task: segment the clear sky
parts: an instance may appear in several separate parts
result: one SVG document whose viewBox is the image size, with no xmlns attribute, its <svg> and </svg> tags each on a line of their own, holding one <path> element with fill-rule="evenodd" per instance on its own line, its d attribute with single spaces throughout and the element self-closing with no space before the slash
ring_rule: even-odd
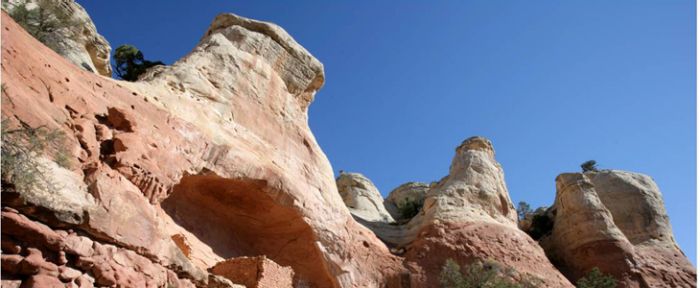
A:
<svg viewBox="0 0 700 288">
<path fill-rule="evenodd" d="M 600 167 L 641 172 L 653 176 L 662 191 L 678 243 L 692 261 L 696 262 L 696 65 L 695 1 L 666 0 L 648 1 L 400 1 L 328 1 L 93 1 L 79 0 L 113 48 L 125 43 L 135 44 L 150 59 L 171 63 L 188 53 L 196 44 L 216 14 L 224 11 L 279 24 L 325 65 L 327 81 L 310 108 L 310 126 L 335 169 L 364 173 L 385 194 L 405 181 L 435 181 L 446 175 L 457 144 L 472 135 L 481 135 L 492 139 L 514 203 L 523 200 L 535 206 L 551 205 L 555 196 L 554 180 L 558 173 L 580 171 L 579 164 L 592 158 L 598 161 Z"/>
</svg>

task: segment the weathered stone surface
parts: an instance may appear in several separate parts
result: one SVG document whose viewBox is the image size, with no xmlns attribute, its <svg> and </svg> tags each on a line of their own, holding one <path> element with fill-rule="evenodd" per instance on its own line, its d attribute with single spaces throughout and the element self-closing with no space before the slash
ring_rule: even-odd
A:
<svg viewBox="0 0 700 288">
<path fill-rule="evenodd" d="M 36 193 L 15 190 L 15 201 L 2 203 L 52 225 L 77 229 L 88 238 L 126 249 L 175 271 L 196 285 L 204 285 L 208 278 L 203 270 L 226 258 L 248 255 L 265 255 L 281 265 L 292 267 L 298 278 L 319 287 L 381 286 L 385 279 L 403 270 L 400 263 L 372 233 L 354 221 L 338 194 L 330 165 L 308 128 L 306 110 L 315 92 L 322 84 L 322 66 L 278 27 L 228 14 L 220 16 L 198 46 L 187 56 L 172 66 L 153 69 L 142 82 L 126 83 L 94 76 L 71 65 L 30 37 L 3 13 L 2 53 L 3 75 L 2 112 L 14 127 L 21 121 L 32 127 L 42 126 L 63 131 L 67 135 L 64 145 L 71 153 L 73 165 L 63 169 L 86 187 L 52 195 L 60 199 L 48 201 L 24 201 Z M 110 283 L 131 277 L 110 265 L 94 269 L 96 283 Z M 52 208 L 55 203 L 70 203 L 69 215 L 87 216 L 69 222 Z M 192 250 L 186 256 L 171 237 L 181 233 Z M 75 250 L 82 254 L 90 252 L 80 239 L 66 240 L 76 245 Z M 91 265 L 89 259 L 81 259 L 81 265 Z M 93 199 L 78 203 L 73 199 Z"/>
<path fill-rule="evenodd" d="M 407 261 L 415 262 L 418 266 L 423 267 L 422 279 L 413 283 L 418 283 L 419 287 L 439 287 L 439 277 L 441 269 L 447 259 L 452 259 L 461 265 L 468 265 L 476 261 L 488 261 L 500 265 L 503 271 L 510 270 L 514 271 L 513 280 L 517 281 L 527 278 L 542 281 L 540 287 L 574 287 L 548 260 L 545 254 L 536 242 L 522 232 L 509 226 L 492 222 L 458 222 L 456 223 L 437 223 L 426 227 L 419 233 L 419 237 L 408 247 L 405 256 Z"/>
<path fill-rule="evenodd" d="M 634 245 L 650 241 L 673 248 L 677 248 L 669 220 L 660 190 L 651 177 L 642 174 L 613 170 L 605 170 L 600 172 L 584 174 L 593 184 L 599 198 L 603 204 L 610 212 L 615 224 L 630 242 Z"/>
<path fill-rule="evenodd" d="M 480 137 L 473 137 L 464 141 L 456 150 L 456 154 L 452 162 L 449 175 L 441 180 L 428 191 L 422 213 L 424 218 L 437 219 L 447 222 L 470 221 L 476 221 L 495 222 L 510 225 L 517 222 L 517 215 L 507 190 L 502 167 L 495 159 L 495 153 L 490 140 Z"/>
<path fill-rule="evenodd" d="M 409 182 L 401 185 L 390 192 L 388 196 L 384 201 L 384 206 L 394 219 L 399 219 L 403 218 L 400 211 L 408 203 L 419 203 L 421 207 L 429 188 L 429 185 L 425 183 L 415 182 Z"/>
<path fill-rule="evenodd" d="M 284 267 L 277 264 L 263 256 L 257 257 L 241 257 L 228 259 L 218 263 L 209 269 L 214 274 L 222 276 L 230 280 L 232 283 L 244 285 L 245 287 L 262 288 L 289 287 L 293 287 L 293 283 L 294 275 L 293 270 L 289 267 Z"/>
<path fill-rule="evenodd" d="M 3 9 L 10 11 L 14 9 L 15 5 L 24 2 L 28 3 L 27 8 L 30 10 L 37 9 L 39 2 L 49 15 L 55 15 L 54 11 L 60 10 L 67 15 L 71 15 L 69 21 L 49 32 L 42 33 L 42 42 L 47 44 L 58 53 L 82 69 L 87 69 L 101 75 L 108 77 L 112 77 L 112 72 L 110 55 L 111 49 L 110 45 L 104 37 L 98 33 L 94 24 L 84 8 L 73 0 L 40 1 L 36 0 L 29 0 L 25 1 L 15 0 L 10 0 L 7 4 L 3 5 Z"/>
<path fill-rule="evenodd" d="M 395 221 L 387 211 L 384 206 L 381 194 L 371 181 L 363 175 L 358 173 L 348 173 L 344 172 L 335 180 L 341 197 L 353 216 L 358 217 L 366 221 L 373 222 L 380 222 L 389 223 Z"/>
<path fill-rule="evenodd" d="M 236 273 L 254 268 L 274 276 L 254 279 L 272 279 L 286 286 L 294 274 L 294 284 L 315 287 L 435 287 L 439 268 L 450 257 L 465 265 L 477 259 L 489 259 L 515 269 L 518 277 L 527 275 L 543 279 L 546 287 L 571 287 L 570 283 L 547 261 L 541 248 L 516 227 L 516 215 L 490 141 L 479 137 L 468 139 L 459 146 L 448 175 L 427 190 L 423 184 L 404 188 L 426 196 L 420 213 L 404 224 L 358 219 L 372 231 L 356 223 L 340 195 L 330 165 L 306 123 L 308 106 L 323 83 L 323 66 L 278 26 L 229 14 L 219 15 L 193 51 L 172 66 L 156 66 L 135 83 L 110 80 L 79 69 L 33 39 L 3 13 L 2 18 L 2 115 L 8 119 L 7 127 L 45 127 L 63 132 L 71 164 L 63 167 L 37 154 L 47 179 L 63 184 L 62 188 L 36 191 L 2 185 L 2 243 L 3 285 L 45 285 L 67 282 L 69 287 L 236 287 L 232 282 L 205 271 L 229 258 L 267 257 L 272 268 L 245 265 Z M 610 263 L 623 268 L 627 283 L 658 283 L 687 286 L 691 268 L 673 240 L 657 190 L 643 178 L 614 176 L 586 181 L 618 188 L 602 193 L 592 188 L 561 201 L 572 204 L 561 225 L 593 217 L 578 240 L 557 226 L 549 238 L 570 239 L 577 247 L 570 249 L 555 242 L 548 249 L 564 249 L 557 261 L 568 264 L 567 273 L 588 265 L 571 260 L 587 250 L 611 254 Z M 383 206 L 375 188 L 367 202 Z M 584 255 L 580 258 L 595 264 L 601 257 Z M 621 212 L 632 207 L 641 213 L 628 216 Z M 608 204 L 616 199 L 627 199 L 630 204 Z M 392 218 L 378 207 L 376 215 L 383 215 Z M 652 225 L 640 225 L 651 218 Z M 645 195 L 635 201 L 635 193 Z M 588 228 L 599 232 L 586 234 Z"/>
<path fill-rule="evenodd" d="M 565 279 L 547 259 L 543 250 L 526 234 L 518 229 L 516 222 L 517 217 L 506 188 L 503 170 L 495 158 L 495 153 L 490 140 L 480 137 L 471 137 L 458 146 L 450 168 L 449 175 L 430 187 L 421 212 L 407 224 L 405 237 L 399 245 L 406 245 L 407 239 L 415 239 L 407 246 L 406 261 L 413 261 L 425 270 L 420 283 L 430 287 L 437 286 L 440 269 L 447 259 L 452 258 L 464 266 L 480 259 L 494 261 L 500 265 L 515 269 L 520 277 L 532 277 L 542 279 L 544 287 L 572 287 L 571 283 Z"/>
<path fill-rule="evenodd" d="M 93 287 L 92 283 L 103 286 L 132 287 L 164 287 L 168 280 L 169 269 L 160 263 L 144 257 L 131 250 L 91 240 L 87 237 L 79 236 L 73 232 L 62 230 L 54 230 L 43 224 L 29 219 L 23 215 L 8 211 L 2 211 L 2 239 L 12 239 L 26 248 L 24 255 L 2 254 L 3 277 L 27 279 L 22 283 L 28 287 L 53 287 L 59 283 L 75 283 L 76 287 Z M 63 252 L 68 255 L 65 262 L 61 263 L 60 256 Z M 172 287 L 186 287 L 178 284 Z"/>
<path fill-rule="evenodd" d="M 606 170 L 601 172 L 569 173 L 562 174 L 557 177 L 557 194 L 554 209 L 554 224 L 550 235 L 543 237 L 540 242 L 550 258 L 570 279 L 576 280 L 595 267 L 620 279 L 620 287 L 695 287 L 696 271 L 675 242 L 659 190 L 653 180 L 648 176 L 624 171 Z"/>
</svg>

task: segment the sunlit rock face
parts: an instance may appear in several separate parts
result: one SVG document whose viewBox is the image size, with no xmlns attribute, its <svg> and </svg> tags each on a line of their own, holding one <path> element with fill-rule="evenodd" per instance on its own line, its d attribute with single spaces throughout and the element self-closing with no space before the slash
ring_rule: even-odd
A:
<svg viewBox="0 0 700 288">
<path fill-rule="evenodd" d="M 550 258 L 570 279 L 574 280 L 586 274 L 595 267 L 620 279 L 621 287 L 695 287 L 695 270 L 676 244 L 659 189 L 651 178 L 642 174 L 613 170 L 606 170 L 598 172 L 574 173 L 561 174 L 556 178 L 557 194 L 554 206 L 554 224 L 550 235 L 543 237 L 540 242 Z"/>
<path fill-rule="evenodd" d="M 423 203 L 421 210 L 407 222 L 387 223 L 365 221 L 361 223 L 368 227 L 391 248 L 392 253 L 403 256 L 406 264 L 410 267 L 418 267 L 420 272 L 411 274 L 411 283 L 420 287 L 438 287 L 440 271 L 446 260 L 452 259 L 463 265 L 467 265 L 476 261 L 494 261 L 504 268 L 516 271 L 511 280 L 536 279 L 546 287 L 572 287 L 571 283 L 549 262 L 541 247 L 526 234 L 518 229 L 516 222 L 516 214 L 508 194 L 501 165 L 495 160 L 495 152 L 490 141 L 481 137 L 471 137 L 458 146 L 448 175 L 435 184 L 407 183 L 395 189 L 385 201 L 387 207 L 408 201 Z"/>
<path fill-rule="evenodd" d="M 323 81 L 323 66 L 278 26 L 229 14 L 219 15 L 193 51 L 172 66 L 159 66 L 150 71 L 138 82 L 122 82 L 96 76 L 67 61 L 31 37 L 3 13 L 2 53 L 3 71 L 2 115 L 9 119 L 8 126 L 46 127 L 64 132 L 70 163 L 68 167 L 46 166 L 57 171 L 50 176 L 69 189 L 59 193 L 3 189 L 3 206 L 36 219 L 53 231 L 77 231 L 94 242 L 118 247 L 144 257 L 164 273 L 154 286 L 197 287 L 226 282 L 207 273 L 209 268 L 226 259 L 244 256 L 264 256 L 278 264 L 293 269 L 294 281 L 315 287 L 380 287 L 405 270 L 398 259 L 368 230 L 355 222 L 338 193 L 330 165 L 307 126 L 307 108 Z M 18 255 L 24 257 L 24 249 L 37 248 L 45 255 L 56 252 L 31 238 L 16 238 L 3 234 L 3 241 L 19 247 Z M 88 269 L 68 256 L 66 264 L 51 256 L 52 263 L 88 273 Z M 109 286 L 111 277 L 94 282 Z M 119 275 L 121 269 L 102 267 Z"/>
<path fill-rule="evenodd" d="M 280 27 L 230 14 L 219 14 L 192 51 L 172 66 L 156 66 L 135 82 L 115 81 L 84 70 L 68 52 L 62 57 L 33 38 L 3 12 L 2 17 L 2 111 L 4 128 L 41 127 L 64 134 L 65 138 L 46 149 L 46 155 L 31 155 L 46 181 L 57 184 L 37 189 L 18 186 L 3 174 L 2 205 L 2 286 L 55 287 L 239 287 L 248 283 L 283 283 L 285 287 L 437 287 L 441 266 L 450 258 L 464 265 L 480 260 L 491 260 L 513 269 L 513 280 L 531 277 L 541 280 L 544 287 L 572 287 L 571 283 L 550 263 L 539 245 L 517 228 L 515 212 L 491 141 L 481 137 L 471 137 L 458 146 L 447 177 L 431 185 L 419 184 L 401 185 L 385 201 L 367 178 L 351 175 L 336 182 L 329 162 L 309 129 L 307 110 L 324 81 L 323 65 Z M 648 287 L 671 286 L 686 287 L 695 272 L 675 244 L 658 189 L 647 177 L 601 172 L 562 178 L 558 186 L 557 223 L 542 244 L 565 273 L 577 273 L 602 259 L 579 254 L 586 250 L 612 255 L 611 262 L 622 269 L 626 283 L 651 283 Z M 399 222 L 383 204 L 397 204 L 408 199 L 423 203 L 416 215 Z M 65 149 L 67 162 L 60 164 L 54 154 Z M 571 231 L 577 222 L 595 219 Z M 92 69 L 101 70 L 91 55 Z"/>
<path fill-rule="evenodd" d="M 517 281 L 525 278 L 540 279 L 545 287 L 573 287 L 548 260 L 543 251 L 531 238 L 517 227 L 517 216 L 509 196 L 502 167 L 495 159 L 495 151 L 491 142 L 484 137 L 471 137 L 458 146 L 449 171 L 449 175 L 432 185 L 427 193 L 421 212 L 407 224 L 406 242 L 410 239 L 405 257 L 409 261 L 414 261 L 425 270 L 423 281 L 427 285 L 438 286 L 440 270 L 446 259 L 453 259 L 463 265 L 479 260 L 490 260 L 517 271 L 513 278 Z"/>
<path fill-rule="evenodd" d="M 473 137 L 466 140 L 456 148 L 456 154 L 452 161 L 449 175 L 438 182 L 427 194 L 423 210 L 424 217 L 446 221 L 454 222 L 466 220 L 473 221 L 478 220 L 510 225 L 517 221 L 517 216 L 506 187 L 503 170 L 500 164 L 496 161 L 493 146 L 489 140 L 481 137 Z"/>
</svg>

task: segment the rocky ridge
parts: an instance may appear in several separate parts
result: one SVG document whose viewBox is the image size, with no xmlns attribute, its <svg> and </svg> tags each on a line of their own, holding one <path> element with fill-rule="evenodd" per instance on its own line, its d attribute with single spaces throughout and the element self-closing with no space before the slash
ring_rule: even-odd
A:
<svg viewBox="0 0 700 288">
<path fill-rule="evenodd" d="M 323 65 L 280 27 L 228 13 L 217 16 L 193 51 L 172 65 L 154 67 L 136 82 L 117 81 L 89 73 L 39 43 L 3 13 L 2 18 L 2 114 L 9 127 L 45 127 L 64 133 L 69 162 L 62 166 L 50 157 L 34 155 L 58 186 L 26 190 L 3 178 L 2 201 L 2 287 L 62 287 L 241 287 L 438 287 L 440 270 L 447 258 L 466 264 L 485 259 L 512 270 L 511 279 L 539 279 L 541 287 L 573 287 L 571 282 L 594 266 L 634 287 L 691 286 L 696 273 L 675 242 L 658 188 L 647 176 L 624 172 L 563 174 L 558 178 L 552 230 L 537 242 L 521 230 L 491 141 L 481 137 L 471 137 L 458 146 L 447 176 L 432 185 L 411 183 L 398 187 L 385 200 L 367 177 L 347 172 L 334 181 L 331 166 L 307 125 L 307 110 L 324 81 Z M 408 200 L 422 203 L 416 217 L 401 220 L 396 209 Z"/>
</svg>

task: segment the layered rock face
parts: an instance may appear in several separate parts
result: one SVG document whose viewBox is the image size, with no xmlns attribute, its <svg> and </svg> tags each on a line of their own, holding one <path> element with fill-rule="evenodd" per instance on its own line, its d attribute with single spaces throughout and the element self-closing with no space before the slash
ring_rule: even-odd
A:
<svg viewBox="0 0 700 288">
<path fill-rule="evenodd" d="M 218 15 L 192 52 L 171 66 L 155 66 L 134 83 L 112 80 L 84 71 L 81 58 L 63 58 L 37 41 L 2 13 L 2 99 L 3 133 L 8 129 L 45 129 L 62 133 L 64 137 L 41 153 L 28 155 L 48 185 L 24 187 L 11 175 L 2 174 L 2 287 L 287 287 L 438 287 L 441 266 L 450 258 L 463 265 L 487 259 L 513 269 L 511 279 L 539 279 L 542 287 L 572 287 L 571 283 L 550 263 L 541 247 L 516 226 L 517 217 L 491 142 L 481 137 L 468 138 L 457 148 L 448 176 L 432 185 L 409 183 L 396 188 L 385 201 L 369 179 L 359 174 L 343 174 L 334 182 L 331 166 L 307 125 L 307 110 L 324 81 L 323 65 L 278 26 L 229 14 Z M 634 287 L 690 286 L 695 272 L 675 243 L 658 189 L 649 177 L 616 171 L 559 176 L 554 230 L 541 241 L 550 256 L 572 280 L 596 265 Z M 419 213 L 411 219 L 399 219 L 397 212 L 405 202 L 423 203 Z M 64 34 L 68 51 L 80 51 L 90 43 Z M 70 28 L 92 36 L 94 26 Z M 57 161 L 60 150 L 66 150 L 65 161 Z M 100 66 L 91 56 L 93 68 Z M 56 1 L 69 6 L 76 3 Z"/>
<path fill-rule="evenodd" d="M 380 222 L 389 223 L 394 221 L 393 217 L 388 213 L 384 205 L 384 201 L 380 193 L 371 181 L 361 174 L 357 173 L 342 173 L 336 180 L 336 184 L 339 192 L 345 204 L 353 215 L 360 218 L 365 221 L 374 222 Z"/>
<path fill-rule="evenodd" d="M 98 33 L 94 24 L 84 8 L 73 0 L 11 0 L 3 4 L 3 8 L 11 12 L 18 5 L 25 3 L 27 8 L 31 11 L 37 9 L 43 9 L 42 13 L 49 19 L 55 19 L 56 15 L 64 16 L 69 19 L 58 19 L 59 27 L 49 27 L 50 31 L 41 31 L 41 41 L 45 43 L 55 51 L 78 66 L 101 75 L 108 77 L 112 77 L 112 72 L 110 55 L 111 49 L 110 45 L 106 39 Z"/>
<path fill-rule="evenodd" d="M 696 272 L 692 265 L 681 251 L 674 239 L 669 221 L 659 189 L 652 179 L 645 175 L 621 171 L 608 170 L 599 172 L 574 173 L 562 174 L 557 177 L 557 193 L 554 207 L 554 224 L 550 235 L 543 237 L 540 242 L 550 258 L 569 278 L 575 280 L 589 272 L 592 268 L 597 267 L 602 271 L 613 275 L 621 281 L 619 287 L 695 287 Z"/>
<path fill-rule="evenodd" d="M 306 111 L 316 91 L 323 83 L 322 65 L 277 26 L 228 14 L 218 16 L 197 47 L 187 56 L 172 66 L 155 69 L 140 82 L 129 83 L 98 77 L 75 66 L 36 41 L 3 13 L 2 53 L 3 74 L 2 113 L 9 127 L 43 127 L 65 133 L 64 146 L 69 152 L 69 166 L 59 166 L 46 156 L 39 159 L 52 172 L 46 174 L 63 188 L 54 190 L 10 189 L 12 185 L 3 185 L 3 206 L 19 217 L 24 217 L 45 228 L 35 237 L 22 237 L 26 227 L 11 233 L 3 230 L 3 252 L 17 259 L 36 256 L 35 248 L 60 270 L 70 268 L 94 278 L 96 285 L 133 287 L 132 283 L 153 283 L 144 286 L 216 287 L 227 283 L 206 270 L 228 258 L 266 255 L 270 260 L 294 270 L 294 281 L 314 287 L 380 287 L 405 271 L 400 262 L 371 232 L 354 221 L 338 193 L 330 165 L 308 128 Z M 72 256 L 67 249 L 71 232 L 86 239 L 86 247 L 115 247 L 105 253 Z M 115 259 L 116 265 L 98 259 L 125 252 L 130 261 L 141 261 L 148 273 L 135 273 L 135 278 L 125 277 L 115 265 L 130 266 L 130 262 Z M 2 273 L 7 281 L 29 281 L 27 273 L 67 283 L 79 278 L 58 278 L 52 267 L 45 273 L 35 269 L 30 272 Z M 68 236 L 50 238 L 51 233 Z"/>
</svg>

